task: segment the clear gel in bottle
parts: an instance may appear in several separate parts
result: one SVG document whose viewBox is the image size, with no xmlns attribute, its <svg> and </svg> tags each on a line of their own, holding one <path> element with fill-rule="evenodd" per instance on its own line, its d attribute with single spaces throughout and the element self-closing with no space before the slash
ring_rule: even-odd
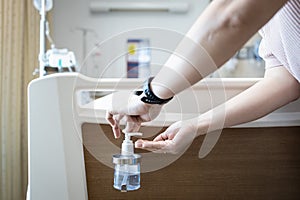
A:
<svg viewBox="0 0 300 200">
<path fill-rule="evenodd" d="M 115 164 L 114 179 L 114 188 L 123 192 L 131 191 L 136 190 L 140 188 L 140 164 L 141 156 L 138 154 L 134 154 L 133 147 L 133 143 L 130 139 L 131 136 L 140 136 L 143 134 L 139 133 L 125 133 L 125 139 L 122 144 L 122 150 L 121 154 L 119 154 L 113 155 L 113 163 Z"/>
</svg>

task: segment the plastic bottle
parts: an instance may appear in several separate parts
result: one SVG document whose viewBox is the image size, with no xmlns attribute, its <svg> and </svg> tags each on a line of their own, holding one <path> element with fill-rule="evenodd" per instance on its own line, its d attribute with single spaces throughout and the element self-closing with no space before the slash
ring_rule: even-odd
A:
<svg viewBox="0 0 300 200">
<path fill-rule="evenodd" d="M 113 155 L 113 163 L 115 164 L 114 179 L 114 188 L 123 192 L 125 192 L 139 189 L 140 187 L 140 164 L 141 156 L 138 154 L 134 154 L 134 149 L 132 140 L 129 138 L 132 136 L 140 136 L 143 134 L 141 133 L 125 133 L 125 138 L 122 144 L 122 149 L 121 154 L 119 154 Z"/>
</svg>

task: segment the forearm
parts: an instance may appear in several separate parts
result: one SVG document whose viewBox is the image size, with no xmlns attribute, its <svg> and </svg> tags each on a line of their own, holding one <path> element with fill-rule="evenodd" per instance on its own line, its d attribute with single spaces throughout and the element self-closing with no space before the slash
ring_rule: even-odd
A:
<svg viewBox="0 0 300 200">
<path fill-rule="evenodd" d="M 295 79 L 292 76 L 284 67 L 277 67 L 267 71 L 264 79 L 238 95 L 229 100 L 224 104 L 213 109 L 204 114 L 199 117 L 199 129 L 203 131 L 200 134 L 208 130 L 208 126 L 211 131 L 228 127 L 255 120 L 275 110 L 280 107 L 289 103 L 300 97 L 300 83 Z"/>
<path fill-rule="evenodd" d="M 215 0 L 210 5 L 197 20 L 180 43 L 174 52 L 167 61 L 164 66 L 152 82 L 152 89 L 157 96 L 165 99 L 170 97 L 191 86 L 214 71 L 231 57 L 232 57 L 237 50 L 275 14 L 287 0 Z"/>
</svg>

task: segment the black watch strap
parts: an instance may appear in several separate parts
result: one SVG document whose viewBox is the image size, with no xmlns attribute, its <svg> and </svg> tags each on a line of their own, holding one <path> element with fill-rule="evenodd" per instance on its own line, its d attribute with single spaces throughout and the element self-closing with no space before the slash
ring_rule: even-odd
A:
<svg viewBox="0 0 300 200">
<path fill-rule="evenodd" d="M 156 96 L 153 92 L 151 88 L 151 81 L 152 81 L 154 77 L 150 77 L 145 83 L 143 89 L 143 91 L 145 96 L 141 98 L 141 101 L 145 102 L 143 103 L 153 104 L 157 104 L 161 105 L 166 103 L 170 101 L 173 97 L 166 99 L 162 99 Z"/>
</svg>

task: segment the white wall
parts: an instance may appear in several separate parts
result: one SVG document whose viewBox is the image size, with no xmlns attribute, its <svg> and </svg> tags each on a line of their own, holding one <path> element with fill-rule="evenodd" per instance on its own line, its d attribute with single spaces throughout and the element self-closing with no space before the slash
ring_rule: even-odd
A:
<svg viewBox="0 0 300 200">
<path fill-rule="evenodd" d="M 87 39 L 87 61 L 82 68 L 82 73 L 95 77 L 123 77 L 126 71 L 126 61 L 123 55 L 126 50 L 126 46 L 127 38 L 149 38 L 152 46 L 169 50 L 173 50 L 181 37 L 181 34 L 185 33 L 208 4 L 209 0 L 189 0 L 183 1 L 189 3 L 190 7 L 189 11 L 183 14 L 179 14 L 158 12 L 120 12 L 97 14 L 90 13 L 89 8 L 89 4 L 90 0 L 54 0 L 52 32 L 57 48 L 65 47 L 75 52 L 80 65 L 82 64 L 83 56 L 83 33 L 75 29 L 79 27 L 93 29 L 97 34 L 97 38 L 94 33 L 88 33 L 86 37 Z M 166 60 L 169 54 L 161 50 L 152 51 L 152 74 L 154 74 L 159 70 L 159 66 Z M 91 52 L 97 42 L 104 42 L 100 47 Z M 135 29 L 145 27 L 156 27 L 159 29 L 135 30 Z M 117 57 L 121 57 L 112 64 L 107 67 L 108 63 Z M 124 33 L 109 40 L 107 40 L 113 36 Z M 105 0 L 108 1 L 118 1 L 116 0 Z M 159 2 L 161 0 L 151 0 Z"/>
</svg>

